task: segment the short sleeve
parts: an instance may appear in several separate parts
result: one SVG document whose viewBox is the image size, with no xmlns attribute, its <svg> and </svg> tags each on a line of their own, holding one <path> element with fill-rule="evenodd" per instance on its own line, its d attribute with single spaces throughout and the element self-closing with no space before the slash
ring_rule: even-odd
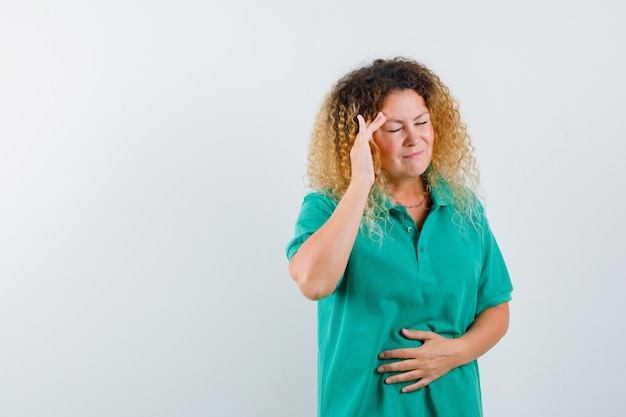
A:
<svg viewBox="0 0 626 417">
<path fill-rule="evenodd" d="M 483 259 L 481 272 L 479 280 L 477 309 L 476 315 L 489 308 L 511 300 L 511 293 L 513 289 L 509 274 L 502 254 L 488 223 L 487 219 L 483 216 L 482 226 L 483 238 Z"/>
<path fill-rule="evenodd" d="M 295 237 L 288 243 L 286 251 L 288 260 L 290 260 L 307 238 L 317 231 L 329 219 L 338 204 L 328 197 L 321 193 L 316 192 L 306 195 L 303 201 L 300 213 L 295 226 Z"/>
</svg>

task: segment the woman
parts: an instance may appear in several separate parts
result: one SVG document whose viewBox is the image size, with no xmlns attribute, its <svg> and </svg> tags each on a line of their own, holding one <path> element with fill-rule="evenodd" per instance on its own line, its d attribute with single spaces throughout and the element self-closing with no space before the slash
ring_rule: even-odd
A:
<svg viewBox="0 0 626 417">
<path fill-rule="evenodd" d="M 335 85 L 323 105 L 315 123 L 309 155 L 308 177 L 314 191 L 305 197 L 296 227 L 296 237 L 288 244 L 289 272 L 307 299 L 318 300 L 319 363 L 318 368 L 318 412 L 320 416 L 481 416 L 482 411 L 477 358 L 496 344 L 506 332 L 509 319 L 508 303 L 512 288 L 504 261 L 475 193 L 478 182 L 478 171 L 465 125 L 461 122 L 457 104 L 439 78 L 422 64 L 399 58 L 390 60 L 378 60 L 343 77 Z"/>
</svg>

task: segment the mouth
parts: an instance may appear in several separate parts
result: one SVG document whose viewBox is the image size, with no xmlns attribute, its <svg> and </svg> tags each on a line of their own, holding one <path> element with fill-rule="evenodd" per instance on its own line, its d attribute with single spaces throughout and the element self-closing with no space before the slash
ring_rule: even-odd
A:
<svg viewBox="0 0 626 417">
<path fill-rule="evenodd" d="M 416 152 L 403 156 L 404 159 L 415 159 L 423 155 L 425 151 L 423 150 Z"/>
</svg>

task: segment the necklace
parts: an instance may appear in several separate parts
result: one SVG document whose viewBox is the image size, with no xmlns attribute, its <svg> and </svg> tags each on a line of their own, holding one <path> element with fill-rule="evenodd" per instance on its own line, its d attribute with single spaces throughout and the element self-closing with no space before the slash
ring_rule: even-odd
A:
<svg viewBox="0 0 626 417">
<path fill-rule="evenodd" d="M 424 205 L 428 197 L 428 194 L 426 194 L 421 202 L 418 203 L 414 205 L 407 205 L 399 204 L 407 209 L 418 208 Z"/>
</svg>

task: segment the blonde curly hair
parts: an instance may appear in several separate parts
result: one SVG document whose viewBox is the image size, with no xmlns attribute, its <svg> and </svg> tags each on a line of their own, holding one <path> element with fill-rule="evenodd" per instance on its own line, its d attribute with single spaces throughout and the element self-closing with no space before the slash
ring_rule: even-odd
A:
<svg viewBox="0 0 626 417">
<path fill-rule="evenodd" d="M 388 60 L 378 59 L 366 66 L 348 73 L 335 84 L 323 103 L 314 124 L 309 151 L 307 173 L 310 187 L 314 190 L 323 192 L 338 201 L 346 191 L 351 179 L 350 151 L 354 143 L 358 130 L 357 114 L 361 114 L 367 120 L 373 120 L 379 111 L 385 98 L 389 93 L 409 89 L 416 91 L 424 100 L 430 114 L 434 130 L 434 140 L 432 160 L 429 168 L 422 176 L 428 189 L 435 189 L 445 183 L 452 195 L 456 213 L 474 224 L 479 204 L 476 196 L 479 180 L 479 173 L 466 126 L 461 120 L 457 102 L 437 75 L 420 63 L 404 58 L 396 58 Z M 369 226 L 370 234 L 383 236 L 378 220 L 386 220 L 387 211 L 383 208 L 388 197 L 387 189 L 388 178 L 381 166 L 380 150 L 373 140 L 371 144 L 375 174 L 375 182 L 370 193 L 364 214 L 364 224 Z"/>
</svg>

